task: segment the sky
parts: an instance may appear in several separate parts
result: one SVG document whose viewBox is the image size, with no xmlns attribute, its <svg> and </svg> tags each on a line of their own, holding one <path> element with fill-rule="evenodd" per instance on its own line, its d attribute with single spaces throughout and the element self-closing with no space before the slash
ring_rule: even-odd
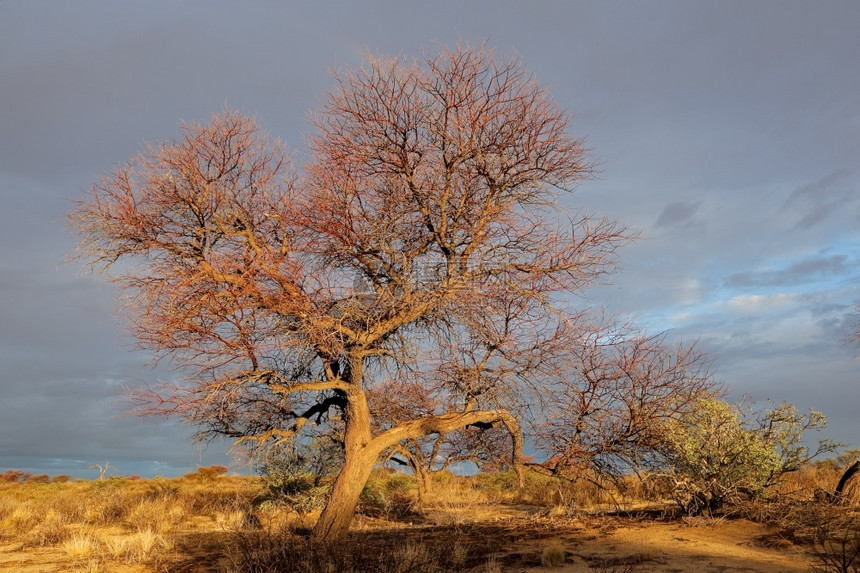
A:
<svg viewBox="0 0 860 573">
<path fill-rule="evenodd" d="M 310 128 L 306 121 L 333 85 L 330 71 L 357 67 L 369 53 L 417 57 L 461 40 L 492 45 L 502 55 L 517 54 L 572 117 L 571 133 L 585 139 L 600 172 L 564 200 L 567 207 L 613 217 L 639 231 L 639 240 L 621 249 L 619 269 L 608 284 L 590 290 L 588 303 L 633 316 L 652 331 L 668 331 L 670 339 L 697 340 L 715 359 L 715 374 L 736 400 L 746 393 L 759 404 L 782 400 L 824 412 L 831 421 L 825 436 L 859 447 L 860 349 L 846 344 L 860 290 L 860 2 L 797 2 L 782 0 L 708 2 L 514 1 L 228 1 L 0 0 L 0 468 L 92 478 L 99 473 L 89 465 L 109 461 L 119 474 L 178 476 L 200 465 L 233 463 L 221 443 L 202 449 L 190 440 L 191 430 L 170 421 L 145 420 L 125 415 L 118 395 L 123 386 L 177 375 L 165 366 L 148 367 L 149 355 L 135 349 L 119 314 L 116 287 L 67 260 L 77 245 L 62 219 L 91 181 L 139 152 L 144 143 L 175 137 L 179 121 L 204 121 L 227 105 L 257 116 L 261 124 L 301 154 Z"/>
</svg>

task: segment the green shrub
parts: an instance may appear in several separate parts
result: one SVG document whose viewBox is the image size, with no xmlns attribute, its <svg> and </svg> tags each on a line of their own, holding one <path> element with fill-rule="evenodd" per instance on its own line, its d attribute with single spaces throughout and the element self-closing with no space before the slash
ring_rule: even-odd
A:
<svg viewBox="0 0 860 573">
<path fill-rule="evenodd" d="M 698 401 L 695 408 L 676 419 L 668 421 L 663 428 L 662 453 L 671 471 L 663 477 L 671 482 L 670 489 L 676 502 L 688 513 L 714 512 L 726 502 L 741 497 L 752 498 L 758 496 L 767 488 L 777 483 L 783 474 L 797 469 L 811 458 L 828 451 L 833 451 L 838 445 L 826 440 L 820 441 L 816 452 L 810 452 L 802 443 L 802 435 L 807 429 L 820 430 L 826 423 L 824 416 L 812 410 L 807 415 L 799 414 L 794 406 L 784 403 L 774 408 L 754 412 L 744 403 L 732 404 L 716 399 Z"/>
<path fill-rule="evenodd" d="M 266 464 L 257 469 L 260 473 L 265 492 L 258 502 L 273 502 L 289 506 L 302 515 L 323 507 L 329 492 L 329 487 L 325 485 L 318 485 L 314 477 L 307 473 L 294 473 L 293 468 L 270 464 Z"/>
<path fill-rule="evenodd" d="M 412 514 L 415 506 L 417 494 L 417 483 L 413 477 L 402 473 L 390 473 L 375 469 L 367 481 L 359 499 L 359 512 L 366 515 L 376 517 L 383 517 L 387 519 L 400 519 Z"/>
</svg>

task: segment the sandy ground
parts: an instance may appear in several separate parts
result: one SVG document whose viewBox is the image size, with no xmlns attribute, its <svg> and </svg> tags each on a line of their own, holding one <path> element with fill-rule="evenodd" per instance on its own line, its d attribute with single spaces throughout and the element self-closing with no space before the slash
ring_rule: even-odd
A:
<svg viewBox="0 0 860 573">
<path fill-rule="evenodd" d="M 20 544 L 6 544 L 0 546 L 0 571 L 7 571 L 19 573 L 66 573 L 96 571 L 115 573 L 150 573 L 157 570 L 150 566 L 140 565 L 112 564 L 93 569 L 87 561 L 70 561 L 60 549 L 51 547 L 41 548 L 29 548 L 24 551 L 20 550 Z"/>
<path fill-rule="evenodd" d="M 678 522 L 646 522 L 623 521 L 599 529 L 587 528 L 569 535 L 563 534 L 559 536 L 568 554 L 565 566 L 551 570 L 569 572 L 620 571 L 643 571 L 672 573 L 691 572 L 714 573 L 739 571 L 772 572 L 808 572 L 813 562 L 807 548 L 799 547 L 781 539 L 772 529 L 746 520 L 734 520 L 695 525 Z M 545 567 L 528 567 L 520 570 L 529 572 L 548 571 Z M 549 545 L 552 541 L 544 541 L 543 546 Z"/>
</svg>

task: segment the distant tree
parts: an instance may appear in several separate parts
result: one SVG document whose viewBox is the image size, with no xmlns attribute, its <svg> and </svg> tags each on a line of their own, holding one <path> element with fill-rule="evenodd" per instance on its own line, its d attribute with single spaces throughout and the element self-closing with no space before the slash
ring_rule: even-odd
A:
<svg viewBox="0 0 860 573">
<path fill-rule="evenodd" d="M 312 533 L 316 540 L 332 540 L 344 536 L 372 467 L 397 445 L 475 425 L 504 427 L 511 438 L 512 467 L 518 467 L 522 446 L 519 416 L 528 402 L 561 376 L 552 358 L 571 318 L 566 302 L 612 268 L 614 252 L 626 233 L 611 221 L 567 214 L 556 198 L 590 173 L 581 142 L 567 135 L 568 117 L 516 60 L 497 60 L 488 49 L 457 46 L 415 63 L 380 58 L 336 78 L 337 84 L 313 122 L 312 158 L 299 174 L 290 165 L 282 145 L 262 132 L 253 120 L 228 110 L 205 125 L 183 125 L 180 139 L 151 146 L 94 184 L 69 218 L 81 237 L 81 254 L 99 268 L 113 269 L 117 281 L 131 295 L 126 310 L 140 346 L 172 359 L 187 372 L 187 382 L 142 389 L 135 395 L 139 413 L 177 416 L 198 427 L 202 435 L 226 435 L 245 445 L 289 441 L 309 425 L 332 425 L 343 439 L 344 457 L 329 500 Z M 434 406 L 388 424 L 377 422 L 368 396 L 382 385 L 417 385 Z"/>
<path fill-rule="evenodd" d="M 11 483 L 23 483 L 29 480 L 32 476 L 32 474 L 21 470 L 7 470 L 2 474 L 0 474 L 0 480 Z"/>
<path fill-rule="evenodd" d="M 197 470 L 186 474 L 185 477 L 202 481 L 209 481 L 214 480 L 226 474 L 228 470 L 227 466 L 219 465 L 214 465 L 210 466 L 198 466 Z"/>
<path fill-rule="evenodd" d="M 110 462 L 106 460 L 103 464 L 96 463 L 92 463 L 87 466 L 91 469 L 98 469 L 99 475 L 99 480 L 104 480 L 111 471 L 116 471 L 116 468 Z"/>
</svg>

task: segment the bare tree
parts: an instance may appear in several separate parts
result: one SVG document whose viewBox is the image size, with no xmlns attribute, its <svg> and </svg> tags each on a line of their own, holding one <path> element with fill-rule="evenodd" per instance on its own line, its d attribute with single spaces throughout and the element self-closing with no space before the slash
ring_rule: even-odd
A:
<svg viewBox="0 0 860 573">
<path fill-rule="evenodd" d="M 536 442 L 549 459 L 541 465 L 552 474 L 574 478 L 595 476 L 612 478 L 647 466 L 653 461 L 663 438 L 663 429 L 668 420 L 676 419 L 703 399 L 717 395 L 722 391 L 710 375 L 710 358 L 695 345 L 667 344 L 664 335 L 650 335 L 630 325 L 601 317 L 590 320 L 581 319 L 571 333 L 567 347 L 556 354 L 558 369 L 567 373 L 556 380 L 534 428 Z"/>
<path fill-rule="evenodd" d="M 226 435 L 245 445 L 291 439 L 307 425 L 334 424 L 343 437 L 345 460 L 312 536 L 319 540 L 333 540 L 346 534 L 360 493 L 374 464 L 390 449 L 409 440 L 477 424 L 504 426 L 512 436 L 512 464 L 517 468 L 523 444 L 516 409 L 560 374 L 547 367 L 565 317 L 564 302 L 611 269 L 616 247 L 627 237 L 612 221 L 565 214 L 555 199 L 590 173 L 581 142 L 567 135 L 568 117 L 516 60 L 497 60 L 488 49 L 457 46 L 416 63 L 379 59 L 336 77 L 336 86 L 313 122 L 312 159 L 299 171 L 291 168 L 284 149 L 248 118 L 227 110 L 205 125 L 183 125 L 180 139 L 152 146 L 96 183 L 69 218 L 81 237 L 81 254 L 100 268 L 109 268 L 131 296 L 126 310 L 140 345 L 170 359 L 188 375 L 185 383 L 141 389 L 136 395 L 138 411 L 150 415 L 175 415 L 198 427 L 202 435 Z M 382 384 L 416 384 L 432 404 L 393 424 L 376 424 L 368 395 Z"/>
</svg>

